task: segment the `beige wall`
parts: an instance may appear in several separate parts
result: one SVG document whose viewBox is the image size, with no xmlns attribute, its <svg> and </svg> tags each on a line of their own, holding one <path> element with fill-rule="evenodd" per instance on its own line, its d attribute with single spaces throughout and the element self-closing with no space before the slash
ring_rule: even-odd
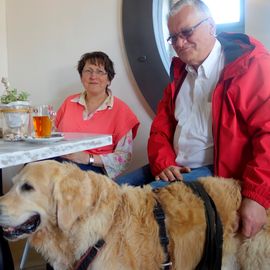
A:
<svg viewBox="0 0 270 270">
<path fill-rule="evenodd" d="M 7 76 L 7 51 L 6 31 L 6 14 L 5 10 L 6 10 L 5 4 L 5 0 L 0 0 L 0 81 L 2 76 Z M 4 88 L 3 84 L 0 84 L 0 95 L 3 93 L 4 89 Z M 2 127 L 2 119 L 0 114 L 0 127 Z"/>
<path fill-rule="evenodd" d="M 141 95 L 133 78 L 127 59 L 123 42 L 121 20 L 122 0 L 56 0 L 22 0 L 0 0 L 0 78 L 7 73 L 13 86 L 19 89 L 25 89 L 31 93 L 31 100 L 33 104 L 44 103 L 52 103 L 56 109 L 67 95 L 81 90 L 81 86 L 76 69 L 76 64 L 79 58 L 85 51 L 102 50 L 108 54 L 115 63 L 116 75 L 111 87 L 114 94 L 127 102 L 137 115 L 141 122 L 141 126 L 135 142 L 134 153 L 134 158 L 131 168 L 135 168 L 146 163 L 146 145 L 150 127 L 152 114 L 148 106 Z M 246 32 L 258 38 L 270 49 L 270 37 L 268 28 L 269 22 L 270 0 L 246 0 Z M 5 176 L 12 174 L 17 170 L 13 168 L 5 170 Z"/>
<path fill-rule="evenodd" d="M 268 0 L 245 0 L 246 2 L 246 8 L 245 12 L 246 18 L 246 33 L 251 35 L 253 36 L 262 42 L 269 51 L 270 49 L 270 32 L 269 28 L 270 22 L 270 1 Z"/>
<path fill-rule="evenodd" d="M 2 76 L 7 76 L 7 52 L 6 33 L 6 14 L 5 10 L 6 10 L 5 4 L 5 0 L 0 0 L 0 81 Z M 0 96 L 3 92 L 4 88 L 2 84 L 0 86 Z"/>
</svg>

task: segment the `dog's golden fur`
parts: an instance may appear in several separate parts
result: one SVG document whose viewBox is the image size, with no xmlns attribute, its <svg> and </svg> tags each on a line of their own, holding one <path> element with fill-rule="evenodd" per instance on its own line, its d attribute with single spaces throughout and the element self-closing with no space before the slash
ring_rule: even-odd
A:
<svg viewBox="0 0 270 270">
<path fill-rule="evenodd" d="M 202 257 L 204 244 L 206 226 L 203 202 L 187 187 L 181 182 L 173 184 L 154 193 L 149 186 L 143 188 L 124 186 L 120 187 L 105 176 L 89 172 L 84 172 L 72 164 L 62 164 L 52 161 L 43 161 L 27 165 L 14 179 L 14 185 L 10 191 L 0 199 L 0 223 L 5 227 L 14 227 L 23 223 L 37 212 L 41 216 L 41 222 L 36 231 L 29 236 L 30 242 L 53 266 L 55 270 L 72 269 L 72 265 L 82 256 L 89 247 L 93 245 L 101 238 L 105 240 L 106 244 L 97 256 L 89 269 L 94 270 L 159 270 L 164 260 L 163 250 L 159 238 L 158 226 L 153 214 L 153 208 L 157 199 L 163 207 L 166 217 L 166 226 L 169 237 L 169 253 L 173 264 L 171 269 L 184 270 L 194 269 Z M 234 231 L 237 221 L 237 214 L 241 201 L 240 186 L 236 180 L 208 177 L 200 180 L 203 185 L 214 201 L 220 214 L 224 229 L 223 262 L 223 269 L 269 270 L 270 260 L 270 220 L 268 214 L 268 223 L 256 236 L 250 239 L 244 239 Z"/>
</svg>

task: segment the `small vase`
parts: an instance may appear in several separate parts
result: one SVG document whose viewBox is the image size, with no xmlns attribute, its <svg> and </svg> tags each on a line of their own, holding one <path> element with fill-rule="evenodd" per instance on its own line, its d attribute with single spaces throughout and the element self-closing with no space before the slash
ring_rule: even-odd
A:
<svg viewBox="0 0 270 270">
<path fill-rule="evenodd" d="M 25 102 L 17 101 L 18 102 L 14 102 L 7 104 L 2 104 L 0 105 L 0 109 L 3 115 L 2 119 L 3 123 L 3 139 L 9 141 L 16 141 L 23 140 L 28 135 L 29 123 L 30 106 L 29 102 Z"/>
</svg>

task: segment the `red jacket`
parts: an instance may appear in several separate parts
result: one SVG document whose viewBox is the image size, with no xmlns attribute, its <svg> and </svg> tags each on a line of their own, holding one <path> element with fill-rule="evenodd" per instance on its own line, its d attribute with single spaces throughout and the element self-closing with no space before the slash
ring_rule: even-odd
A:
<svg viewBox="0 0 270 270">
<path fill-rule="evenodd" d="M 225 177 L 232 177 L 242 181 L 242 195 L 258 202 L 266 208 L 270 208 L 270 56 L 262 44 L 254 39 L 243 34 L 236 34 L 222 33 L 218 37 L 225 54 L 225 67 L 212 96 L 212 128 L 214 143 L 214 165 L 215 175 Z M 172 82 L 166 88 L 162 99 L 159 104 L 157 114 L 152 124 L 148 144 L 148 156 L 153 175 L 157 175 L 165 168 L 171 165 L 177 165 L 175 161 L 176 156 L 173 146 L 174 133 L 177 123 L 174 116 L 176 94 L 186 76 L 185 65 L 179 58 L 174 58 L 172 62 L 171 71 Z"/>
</svg>

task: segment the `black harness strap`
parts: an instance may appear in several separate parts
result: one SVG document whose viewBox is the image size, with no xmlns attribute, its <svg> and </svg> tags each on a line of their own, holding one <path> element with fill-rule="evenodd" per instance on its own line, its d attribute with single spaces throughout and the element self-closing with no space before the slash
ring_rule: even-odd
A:
<svg viewBox="0 0 270 270">
<path fill-rule="evenodd" d="M 187 186 L 191 188 L 195 194 L 202 198 L 204 202 L 205 208 L 206 223 L 207 223 L 205 244 L 204 249 L 204 254 L 201 260 L 197 266 L 196 270 L 221 270 L 222 258 L 223 231 L 222 224 L 214 203 L 212 199 L 203 187 L 201 183 L 196 181 L 197 182 L 184 182 Z"/>
<path fill-rule="evenodd" d="M 172 265 L 168 251 L 168 248 L 169 240 L 167 236 L 165 224 L 165 217 L 164 212 L 159 202 L 157 200 L 153 211 L 155 218 L 159 226 L 159 232 L 160 242 L 163 248 L 165 255 L 166 260 L 165 261 L 162 265 L 162 268 L 165 270 L 169 270 L 171 265 Z M 154 189 L 153 192 L 154 192 L 158 189 Z"/>
<path fill-rule="evenodd" d="M 98 253 L 102 248 L 106 242 L 102 239 L 98 241 L 94 246 L 89 248 L 87 252 L 83 255 L 79 261 L 78 261 L 73 269 L 74 270 L 86 270 L 93 261 Z"/>
</svg>

